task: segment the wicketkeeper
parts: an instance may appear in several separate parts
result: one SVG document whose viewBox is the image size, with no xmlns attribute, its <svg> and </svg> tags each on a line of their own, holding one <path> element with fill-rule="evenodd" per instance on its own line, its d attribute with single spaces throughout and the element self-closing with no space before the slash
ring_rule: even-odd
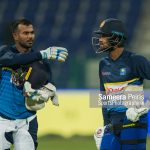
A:
<svg viewBox="0 0 150 150">
<path fill-rule="evenodd" d="M 68 56 L 68 52 L 66 48 L 53 46 L 39 51 L 33 51 L 32 46 L 35 35 L 32 23 L 26 19 L 20 19 L 14 21 L 11 27 L 12 29 L 12 34 L 15 44 L 11 46 L 2 46 L 0 49 L 0 112 L 0 150 L 10 150 L 11 144 L 13 144 L 15 150 L 36 150 L 38 145 L 37 138 L 38 124 L 37 120 L 36 111 L 43 108 L 45 104 L 48 100 L 52 100 L 53 104 L 58 105 L 58 101 L 55 87 L 52 82 L 51 75 L 51 70 L 49 66 L 49 61 L 55 60 L 60 62 L 64 62 Z"/>
</svg>

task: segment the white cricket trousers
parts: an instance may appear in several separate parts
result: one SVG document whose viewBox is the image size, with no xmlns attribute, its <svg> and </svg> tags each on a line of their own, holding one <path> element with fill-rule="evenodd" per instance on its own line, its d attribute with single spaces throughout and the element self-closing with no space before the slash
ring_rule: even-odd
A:
<svg viewBox="0 0 150 150">
<path fill-rule="evenodd" d="M 14 150 L 35 150 L 34 142 L 32 137 L 28 130 L 29 130 L 29 125 L 32 120 L 37 116 L 35 115 L 32 116 L 25 119 L 7 120 L 9 119 L 2 118 L 0 115 L 0 150 L 9 150 L 11 145 L 11 142 L 6 138 L 6 134 L 8 133 L 12 133 L 12 137 L 14 146 Z"/>
</svg>

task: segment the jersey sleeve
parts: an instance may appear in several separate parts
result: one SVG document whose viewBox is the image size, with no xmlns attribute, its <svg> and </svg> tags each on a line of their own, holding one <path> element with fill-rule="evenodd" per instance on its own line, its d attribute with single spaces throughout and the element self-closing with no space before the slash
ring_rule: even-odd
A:
<svg viewBox="0 0 150 150">
<path fill-rule="evenodd" d="M 8 47 L 4 47 L 3 49 L 0 49 L 0 66 L 6 66 L 10 67 L 16 65 L 20 65 L 29 64 L 35 61 L 38 61 L 42 59 L 42 57 L 40 53 L 41 52 L 32 52 L 23 54 L 19 53 L 15 53 L 11 51 Z"/>
<path fill-rule="evenodd" d="M 132 68 L 135 75 L 136 76 L 141 78 L 150 80 L 150 61 L 148 61 L 145 57 L 138 55 L 134 55 L 136 56 L 133 56 L 131 64 L 133 65 L 133 68 Z"/>
<path fill-rule="evenodd" d="M 102 113 L 104 122 L 104 126 L 109 124 L 110 122 L 108 112 L 106 106 L 102 106 Z M 99 67 L 99 72 L 100 86 L 100 92 L 103 93 L 105 92 L 104 84 L 101 72 L 101 67 L 102 69 L 101 65 L 102 67 L 102 62 L 100 62 Z"/>
</svg>

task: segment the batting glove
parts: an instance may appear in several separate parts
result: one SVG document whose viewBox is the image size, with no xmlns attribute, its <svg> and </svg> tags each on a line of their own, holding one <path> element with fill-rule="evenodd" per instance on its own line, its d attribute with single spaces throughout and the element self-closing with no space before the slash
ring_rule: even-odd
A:
<svg viewBox="0 0 150 150">
<path fill-rule="evenodd" d="M 97 149 L 100 150 L 101 142 L 102 142 L 102 138 L 104 134 L 104 131 L 106 126 L 102 127 L 100 127 L 96 129 L 96 131 L 94 135 L 94 139 L 96 144 Z"/>
<path fill-rule="evenodd" d="M 137 108 L 139 109 L 135 108 L 128 108 L 126 112 L 127 119 L 133 122 L 137 122 L 141 116 L 147 113 L 148 112 L 148 108 Z"/>
<path fill-rule="evenodd" d="M 40 52 L 42 56 L 42 59 L 48 59 L 57 60 L 61 62 L 64 62 L 66 59 L 68 55 L 68 52 L 66 48 L 61 47 L 57 47 L 53 46 L 54 47 L 50 47 L 44 50 L 41 50 Z"/>
</svg>

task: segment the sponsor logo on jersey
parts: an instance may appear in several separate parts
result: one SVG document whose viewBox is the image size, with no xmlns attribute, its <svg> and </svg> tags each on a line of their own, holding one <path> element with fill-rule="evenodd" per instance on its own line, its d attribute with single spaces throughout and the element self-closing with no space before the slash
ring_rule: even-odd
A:
<svg viewBox="0 0 150 150">
<path fill-rule="evenodd" d="M 102 75 L 105 76 L 111 75 L 111 72 L 103 72 L 102 70 Z"/>
<path fill-rule="evenodd" d="M 107 94 L 115 92 L 117 93 L 118 92 L 124 91 L 124 90 L 129 84 L 129 82 L 132 86 L 132 82 L 134 82 L 140 79 L 138 78 L 136 78 L 131 80 L 120 82 L 108 83 L 104 83 L 104 86 Z M 128 89 L 129 92 L 130 90 L 133 91 L 140 91 L 138 90 L 142 88 L 138 85 L 138 89 L 134 90 L 132 89 Z"/>
<path fill-rule="evenodd" d="M 110 84 L 112 85 L 107 84 L 107 86 L 105 83 L 106 94 L 115 93 L 117 93 L 123 91 L 124 89 L 127 85 L 126 82 L 125 84 L 121 84 L 117 85 L 113 84 L 114 85 Z"/>
</svg>

